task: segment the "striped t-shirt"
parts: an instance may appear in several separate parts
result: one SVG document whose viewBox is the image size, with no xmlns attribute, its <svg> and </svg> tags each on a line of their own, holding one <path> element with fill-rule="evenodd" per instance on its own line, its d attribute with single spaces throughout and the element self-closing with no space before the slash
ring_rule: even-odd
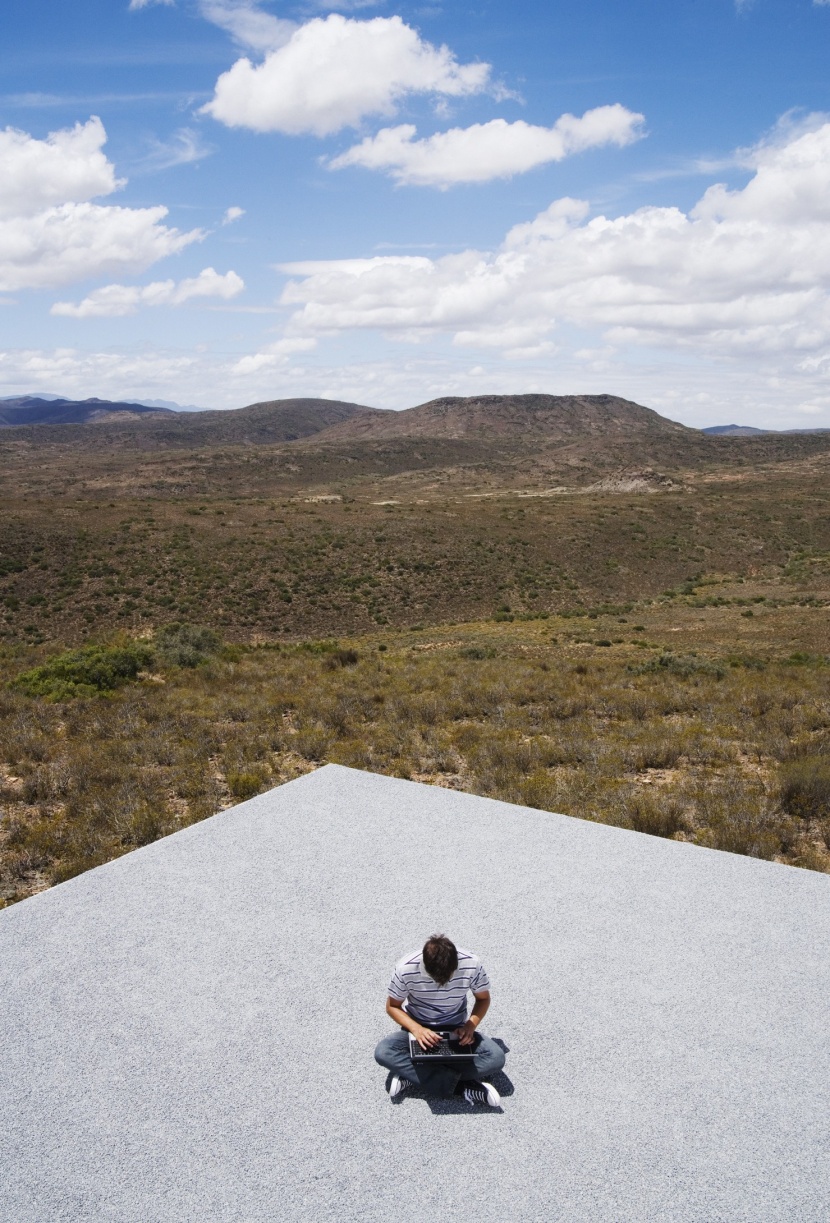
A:
<svg viewBox="0 0 830 1223">
<path fill-rule="evenodd" d="M 424 1026 L 450 1028 L 460 1026 L 468 1018 L 468 991 L 481 992 L 490 988 L 489 978 L 478 956 L 458 947 L 458 969 L 444 986 L 438 985 L 423 967 L 423 953 L 420 949 L 397 963 L 388 991 L 389 997 L 405 1003 L 404 1010 Z"/>
</svg>

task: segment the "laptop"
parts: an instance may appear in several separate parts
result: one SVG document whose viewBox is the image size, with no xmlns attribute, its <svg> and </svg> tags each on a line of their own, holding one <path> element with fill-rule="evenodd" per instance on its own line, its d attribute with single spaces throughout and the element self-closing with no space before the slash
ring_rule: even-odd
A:
<svg viewBox="0 0 830 1223">
<path fill-rule="evenodd" d="M 409 1035 L 410 1055 L 413 1062 L 428 1062 L 437 1061 L 444 1062 L 469 1061 L 474 1058 L 479 1041 L 477 1036 L 472 1044 L 462 1045 L 454 1038 L 453 1031 L 441 1031 L 437 1032 L 442 1039 L 428 1050 L 423 1049 L 412 1034 Z"/>
</svg>

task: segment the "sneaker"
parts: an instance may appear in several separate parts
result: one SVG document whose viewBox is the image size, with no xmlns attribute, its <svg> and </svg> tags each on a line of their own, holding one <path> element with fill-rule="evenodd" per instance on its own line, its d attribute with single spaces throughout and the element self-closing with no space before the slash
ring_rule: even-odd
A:
<svg viewBox="0 0 830 1223">
<path fill-rule="evenodd" d="M 466 1102 L 472 1105 L 484 1105 L 494 1108 L 499 1107 L 501 1102 L 499 1094 L 491 1083 L 472 1081 L 463 1088 L 463 1097 Z"/>
<path fill-rule="evenodd" d="M 390 1099 L 394 1099 L 401 1095 L 405 1090 L 414 1086 L 414 1084 L 401 1076 L 394 1074 L 390 1082 L 389 1091 Z"/>
</svg>

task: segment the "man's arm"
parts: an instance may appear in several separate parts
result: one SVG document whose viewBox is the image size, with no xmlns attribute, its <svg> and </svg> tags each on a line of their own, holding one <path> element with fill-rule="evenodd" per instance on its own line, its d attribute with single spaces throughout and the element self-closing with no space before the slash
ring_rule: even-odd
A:
<svg viewBox="0 0 830 1223">
<path fill-rule="evenodd" d="M 473 1043 L 476 1028 L 486 1014 L 490 1006 L 491 996 L 489 990 L 474 992 L 475 1003 L 470 1016 L 465 1023 L 455 1031 L 460 1044 L 467 1045 Z"/>
<path fill-rule="evenodd" d="M 440 1035 L 436 1032 L 423 1026 L 416 1021 L 403 1010 L 403 1000 L 398 1000 L 388 995 L 386 1003 L 386 1013 L 404 1029 L 410 1032 L 424 1049 L 428 1048 L 440 1041 Z"/>
</svg>

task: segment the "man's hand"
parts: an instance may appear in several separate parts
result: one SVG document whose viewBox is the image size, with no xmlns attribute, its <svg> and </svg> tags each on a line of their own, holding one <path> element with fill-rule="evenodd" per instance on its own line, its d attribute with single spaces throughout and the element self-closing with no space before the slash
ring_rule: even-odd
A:
<svg viewBox="0 0 830 1223">
<path fill-rule="evenodd" d="M 414 1036 L 421 1048 L 428 1049 L 441 1041 L 441 1034 L 418 1024 L 416 1028 L 411 1029 Z"/>
<path fill-rule="evenodd" d="M 476 1025 L 469 1018 L 463 1025 L 456 1029 L 455 1034 L 456 1038 L 463 1047 L 474 1043 Z"/>
</svg>

